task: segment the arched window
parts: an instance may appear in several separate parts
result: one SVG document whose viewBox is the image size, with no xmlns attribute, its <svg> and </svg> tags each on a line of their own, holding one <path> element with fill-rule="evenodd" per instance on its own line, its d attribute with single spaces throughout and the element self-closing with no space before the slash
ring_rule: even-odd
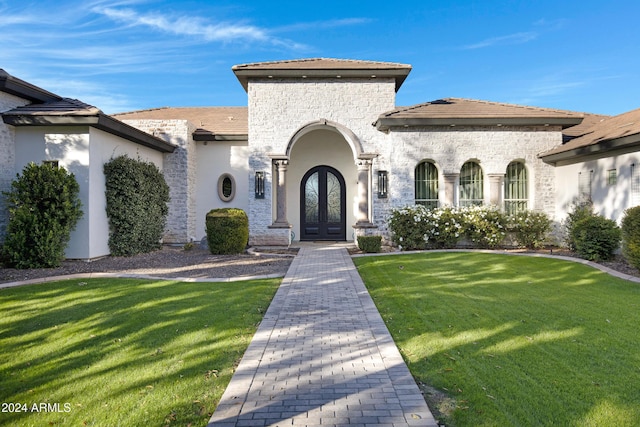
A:
<svg viewBox="0 0 640 427">
<path fill-rule="evenodd" d="M 438 208 L 438 172 L 436 167 L 433 163 L 425 161 L 420 163 L 415 169 L 415 203 L 423 205 L 429 208 Z"/>
<path fill-rule="evenodd" d="M 478 205 L 482 205 L 484 202 L 484 196 L 483 189 L 484 185 L 483 180 L 483 173 L 479 164 L 473 161 L 469 161 L 464 164 L 461 169 L 459 183 L 460 197 L 459 202 L 462 207 Z"/>
<path fill-rule="evenodd" d="M 528 208 L 528 187 L 527 170 L 523 162 L 515 161 L 508 165 L 505 178 L 505 195 L 504 199 L 505 207 L 505 212 L 508 214 L 513 214 L 524 211 Z"/>
</svg>

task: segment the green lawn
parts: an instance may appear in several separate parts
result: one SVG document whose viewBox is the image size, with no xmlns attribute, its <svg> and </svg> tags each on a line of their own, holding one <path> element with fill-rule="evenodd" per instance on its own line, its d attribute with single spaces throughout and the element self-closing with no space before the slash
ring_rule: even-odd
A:
<svg viewBox="0 0 640 427">
<path fill-rule="evenodd" d="M 448 426 L 640 426 L 640 284 L 614 278 L 590 267 L 562 260 L 480 253 L 428 253 L 356 258 L 355 263 L 414 376 L 420 381 L 445 392 L 450 399 L 440 405 Z"/>
<path fill-rule="evenodd" d="M 279 284 L 280 279 L 225 283 L 185 283 L 170 281 L 95 279 L 91 280 L 74 280 L 0 290 L 0 401 L 3 405 L 0 422 L 4 426 L 163 426 L 167 425 L 202 426 L 206 424 L 232 375 L 233 370 L 249 343 Z"/>
</svg>

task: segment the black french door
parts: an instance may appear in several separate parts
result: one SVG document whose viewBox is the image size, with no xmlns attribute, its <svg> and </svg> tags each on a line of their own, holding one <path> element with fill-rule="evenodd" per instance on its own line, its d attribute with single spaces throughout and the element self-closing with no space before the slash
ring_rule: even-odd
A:
<svg viewBox="0 0 640 427">
<path fill-rule="evenodd" d="M 309 170 L 304 176 L 301 182 L 301 209 L 300 213 L 301 227 L 301 240 L 346 240 L 346 195 L 344 178 L 337 170 L 329 166 L 318 166 Z"/>
</svg>

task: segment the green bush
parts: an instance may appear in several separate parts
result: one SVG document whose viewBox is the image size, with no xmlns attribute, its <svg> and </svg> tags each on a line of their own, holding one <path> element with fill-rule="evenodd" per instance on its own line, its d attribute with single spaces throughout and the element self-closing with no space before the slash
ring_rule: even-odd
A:
<svg viewBox="0 0 640 427">
<path fill-rule="evenodd" d="M 417 249 L 453 248 L 463 236 L 464 232 L 462 210 L 448 207 L 431 209 L 421 205 L 413 205 L 393 210 L 389 222 L 389 227 L 392 232 L 393 243 L 406 250 Z"/>
<path fill-rule="evenodd" d="M 358 236 L 357 239 L 358 248 L 366 253 L 379 253 L 381 250 L 381 246 L 382 236 Z"/>
<path fill-rule="evenodd" d="M 212 209 L 206 216 L 206 232 L 209 249 L 212 254 L 233 254 L 242 253 L 245 249 L 248 242 L 249 235 L 248 218 L 246 214 L 243 210 L 235 208 Z"/>
<path fill-rule="evenodd" d="M 607 219 L 598 215 L 593 215 L 581 219 L 573 223 L 572 232 L 572 240 L 576 251 L 579 256 L 588 260 L 595 261 L 610 260 L 620 245 L 621 231 L 615 221 Z"/>
<path fill-rule="evenodd" d="M 576 251 L 576 245 L 574 233 L 575 225 L 582 220 L 594 216 L 593 210 L 591 202 L 583 202 L 581 203 L 575 203 L 572 208 L 565 221 L 566 241 L 567 246 L 571 251 Z"/>
<path fill-rule="evenodd" d="M 104 165 L 104 171 L 106 179 L 106 209 L 109 222 L 109 247 L 112 255 L 121 256 L 130 256 L 155 250 L 161 247 L 161 241 L 164 231 L 168 214 L 169 188 L 162 174 L 155 164 L 133 159 L 126 156 L 121 156 L 113 159 Z"/>
<path fill-rule="evenodd" d="M 621 224 L 622 246 L 622 254 L 629 264 L 638 269 L 640 269 L 640 205 L 626 210 Z"/>
<path fill-rule="evenodd" d="M 476 206 L 463 208 L 466 235 L 475 245 L 485 248 L 496 248 L 503 242 L 506 235 L 506 227 L 507 219 L 504 213 L 494 207 Z"/>
<path fill-rule="evenodd" d="M 72 231 L 82 215 L 81 204 L 78 196 L 79 186 L 73 174 L 69 174 L 64 168 L 48 164 L 38 165 L 30 162 L 12 183 L 12 190 L 6 193 L 10 217 L 2 253 L 3 263 L 16 268 L 46 268 L 59 266 L 64 258 L 64 253 Z"/>
<path fill-rule="evenodd" d="M 510 229 L 514 234 L 518 244 L 527 248 L 532 249 L 541 247 L 548 233 L 551 229 L 551 220 L 547 214 L 543 212 L 536 212 L 527 210 L 513 215 L 509 217 Z"/>
</svg>

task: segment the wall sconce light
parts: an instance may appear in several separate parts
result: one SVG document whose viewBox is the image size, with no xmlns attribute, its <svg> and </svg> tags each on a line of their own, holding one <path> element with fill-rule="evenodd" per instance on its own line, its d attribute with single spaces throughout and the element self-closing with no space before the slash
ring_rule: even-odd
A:
<svg viewBox="0 0 640 427">
<path fill-rule="evenodd" d="M 388 194 L 388 172 L 384 170 L 379 170 L 378 173 L 378 198 L 387 198 Z"/>
<path fill-rule="evenodd" d="M 264 191 L 265 183 L 265 179 L 264 172 L 262 171 L 256 171 L 255 174 L 255 198 L 258 199 L 264 199 L 265 195 L 265 189 Z"/>
</svg>

